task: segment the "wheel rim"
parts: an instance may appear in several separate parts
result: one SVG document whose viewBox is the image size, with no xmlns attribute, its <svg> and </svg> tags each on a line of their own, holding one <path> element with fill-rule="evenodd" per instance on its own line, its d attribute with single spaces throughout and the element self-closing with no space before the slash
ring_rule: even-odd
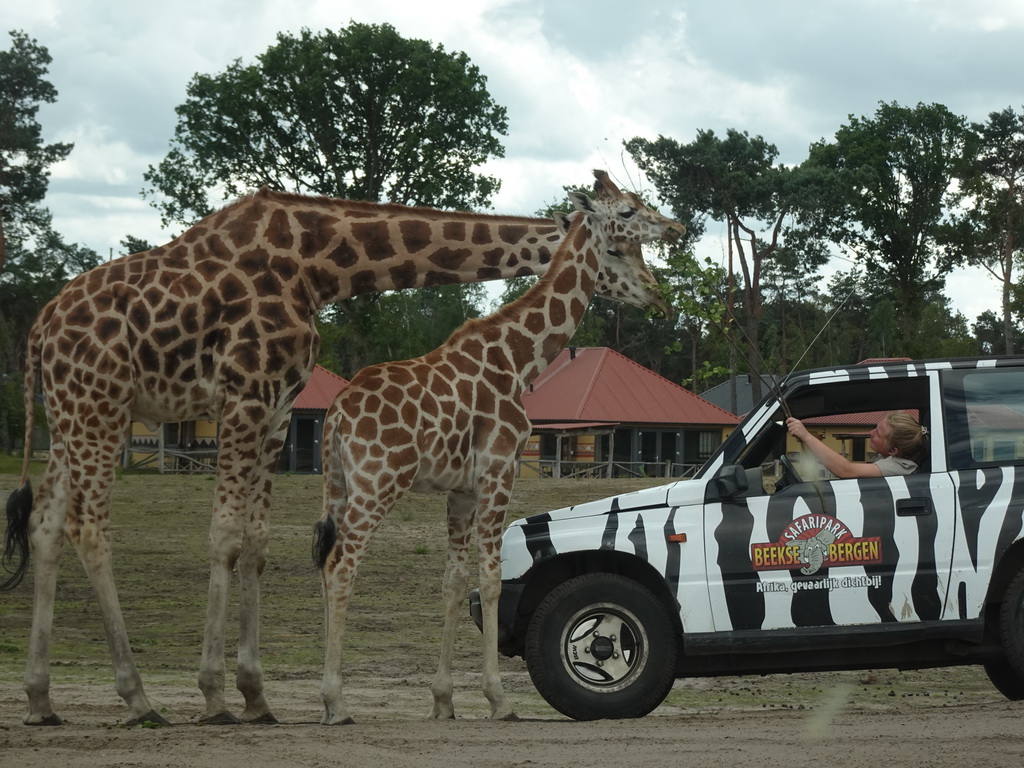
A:
<svg viewBox="0 0 1024 768">
<path fill-rule="evenodd" d="M 627 687 L 642 671 L 646 663 L 649 645 L 646 631 L 637 616 L 621 605 L 595 604 L 580 610 L 566 623 L 560 639 L 561 658 L 564 667 L 574 681 L 583 687 L 594 691 L 609 692 Z"/>
</svg>

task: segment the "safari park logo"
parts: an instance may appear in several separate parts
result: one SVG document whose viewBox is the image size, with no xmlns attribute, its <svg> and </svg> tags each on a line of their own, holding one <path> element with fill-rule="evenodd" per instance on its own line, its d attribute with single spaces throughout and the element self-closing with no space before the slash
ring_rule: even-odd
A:
<svg viewBox="0 0 1024 768">
<path fill-rule="evenodd" d="M 878 537 L 855 537 L 841 521 L 828 515 L 810 514 L 796 519 L 786 527 L 778 542 L 756 543 L 751 545 L 751 560 L 754 571 L 799 569 L 803 575 L 812 575 L 822 568 L 878 564 L 882 562 L 881 542 Z"/>
</svg>

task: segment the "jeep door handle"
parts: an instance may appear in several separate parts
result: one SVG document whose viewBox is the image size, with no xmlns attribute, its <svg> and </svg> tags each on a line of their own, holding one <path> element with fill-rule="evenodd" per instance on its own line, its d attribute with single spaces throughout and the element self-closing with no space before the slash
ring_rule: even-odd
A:
<svg viewBox="0 0 1024 768">
<path fill-rule="evenodd" d="M 916 498 L 907 498 L 898 500 L 896 506 L 896 512 L 898 516 L 920 516 L 932 514 L 931 503 L 929 498 L 925 497 L 918 497 Z"/>
</svg>

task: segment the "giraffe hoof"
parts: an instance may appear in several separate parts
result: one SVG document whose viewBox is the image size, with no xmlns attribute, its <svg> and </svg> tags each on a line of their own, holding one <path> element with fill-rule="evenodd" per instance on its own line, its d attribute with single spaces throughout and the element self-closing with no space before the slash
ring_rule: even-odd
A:
<svg viewBox="0 0 1024 768">
<path fill-rule="evenodd" d="M 202 725 L 237 725 L 242 724 L 240 720 L 230 713 L 225 711 L 217 714 L 202 718 L 198 723 Z"/>
<path fill-rule="evenodd" d="M 325 716 L 321 721 L 321 725 L 335 726 L 354 725 L 356 722 L 352 716 L 346 716 L 342 718 L 333 720 Z"/>
<path fill-rule="evenodd" d="M 275 725 L 280 723 L 270 712 L 266 713 L 253 719 L 243 719 L 243 722 L 247 724 L 258 725 Z"/>
<path fill-rule="evenodd" d="M 31 721 L 26 720 L 24 725 L 33 726 L 59 726 L 63 724 L 63 722 L 61 718 L 55 714 L 51 714 L 46 717 L 39 720 Z"/>
<path fill-rule="evenodd" d="M 520 717 L 514 712 L 510 712 L 502 716 L 495 717 L 492 719 L 508 722 L 516 722 L 520 721 Z"/>
<path fill-rule="evenodd" d="M 154 710 L 150 711 L 125 723 L 125 727 L 134 727 L 138 726 L 147 727 L 162 727 L 173 725 L 161 715 Z"/>
</svg>

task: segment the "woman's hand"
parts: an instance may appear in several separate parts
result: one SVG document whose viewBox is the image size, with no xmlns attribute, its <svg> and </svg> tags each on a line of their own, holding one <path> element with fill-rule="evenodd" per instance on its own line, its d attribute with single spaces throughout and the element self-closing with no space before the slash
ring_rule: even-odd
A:
<svg viewBox="0 0 1024 768">
<path fill-rule="evenodd" d="M 795 418 L 791 417 L 786 420 L 786 426 L 790 434 L 802 442 L 804 442 L 809 433 L 808 431 L 801 421 Z"/>
</svg>

